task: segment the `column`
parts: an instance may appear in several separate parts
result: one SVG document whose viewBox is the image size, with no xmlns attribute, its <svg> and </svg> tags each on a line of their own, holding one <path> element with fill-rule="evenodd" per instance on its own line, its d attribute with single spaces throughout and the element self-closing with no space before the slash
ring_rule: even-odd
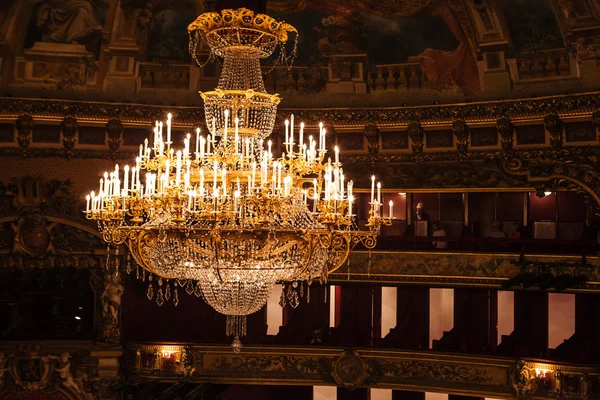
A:
<svg viewBox="0 0 600 400">
<path fill-rule="evenodd" d="M 392 400 L 392 390 L 390 389 L 385 389 L 371 388 L 370 391 L 370 400 Z"/>
<path fill-rule="evenodd" d="M 552 293 L 548 293 L 548 348 L 554 349 L 564 342 L 563 341 L 571 337 L 575 332 L 575 294 Z"/>
<path fill-rule="evenodd" d="M 449 331 L 453 328 L 454 322 L 454 290 L 445 288 L 430 288 L 430 315 L 429 338 L 429 348 L 431 349 L 434 340 L 438 340 L 442 338 L 444 331 Z"/>
<path fill-rule="evenodd" d="M 334 285 L 330 285 L 329 290 L 329 302 L 330 306 L 329 323 L 329 327 L 332 328 L 339 326 L 341 315 L 341 286 Z"/>
<path fill-rule="evenodd" d="M 514 291 L 498 291 L 498 312 L 497 335 L 497 344 L 501 344 L 503 335 L 508 336 L 514 331 Z"/>
<path fill-rule="evenodd" d="M 397 287 L 382 287 L 381 290 L 382 293 L 381 298 L 381 338 L 383 338 L 389 333 L 392 328 L 396 327 L 397 319 Z"/>
<path fill-rule="evenodd" d="M 313 386 L 313 400 L 337 400 L 337 387 L 333 386 Z"/>
<path fill-rule="evenodd" d="M 267 335 L 277 335 L 283 322 L 283 312 L 281 307 L 279 303 L 282 289 L 282 284 L 276 284 L 267 302 Z"/>
<path fill-rule="evenodd" d="M 448 394 L 431 392 L 425 392 L 425 400 L 448 400 Z"/>
</svg>

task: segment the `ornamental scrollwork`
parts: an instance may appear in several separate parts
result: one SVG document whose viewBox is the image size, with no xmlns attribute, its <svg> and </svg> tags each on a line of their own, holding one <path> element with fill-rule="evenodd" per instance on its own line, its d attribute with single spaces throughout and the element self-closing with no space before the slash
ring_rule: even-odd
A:
<svg viewBox="0 0 600 400">
<path fill-rule="evenodd" d="M 29 145 L 31 144 L 34 126 L 35 125 L 33 117 L 30 115 L 25 114 L 19 116 L 16 123 L 17 133 L 17 141 L 23 155 L 28 155 Z"/>
<path fill-rule="evenodd" d="M 560 119 L 557 114 L 552 113 L 545 116 L 544 121 L 544 125 L 545 129 L 549 132 L 550 136 L 550 143 L 553 149 L 560 150 L 563 144 L 563 125 Z"/>
<path fill-rule="evenodd" d="M 463 153 L 467 152 L 469 144 L 469 128 L 467 124 L 464 120 L 460 119 L 452 122 L 452 131 L 457 141 L 456 146 L 458 153 Z"/>
<path fill-rule="evenodd" d="M 67 158 L 71 158 L 73 148 L 75 147 L 76 138 L 78 134 L 79 130 L 79 126 L 76 118 L 72 116 L 66 116 L 63 120 L 61 124 L 61 129 L 63 140 L 62 139 L 64 150 L 65 148 Z"/>
<path fill-rule="evenodd" d="M 424 142 L 424 130 L 419 122 L 413 122 L 408 125 L 408 135 L 411 141 L 411 147 L 413 154 L 420 154 L 423 152 Z"/>
<path fill-rule="evenodd" d="M 496 121 L 496 128 L 498 133 L 500 137 L 501 143 L 502 148 L 505 153 L 510 153 L 513 149 L 514 135 L 515 129 L 509 117 L 503 116 Z"/>
<path fill-rule="evenodd" d="M 534 368 L 529 367 L 523 360 L 519 360 L 515 366 L 510 370 L 509 374 L 511 381 L 511 383 L 515 391 L 518 398 L 528 397 L 532 395 L 536 392 L 537 388 L 536 372 Z"/>
</svg>

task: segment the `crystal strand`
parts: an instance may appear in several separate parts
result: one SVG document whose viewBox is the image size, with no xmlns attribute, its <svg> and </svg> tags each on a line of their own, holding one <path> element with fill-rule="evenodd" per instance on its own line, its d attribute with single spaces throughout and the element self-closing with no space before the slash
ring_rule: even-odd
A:
<svg viewBox="0 0 600 400">
<path fill-rule="evenodd" d="M 310 303 L 311 287 L 312 286 L 308 286 L 307 289 L 307 299 L 306 297 L 307 304 Z"/>
<path fill-rule="evenodd" d="M 131 262 L 130 257 L 130 253 L 128 253 L 127 256 L 127 263 L 126 272 L 129 276 L 131 274 L 132 270 Z"/>
<path fill-rule="evenodd" d="M 145 281 L 146 279 L 146 270 L 144 269 L 142 269 L 142 281 Z"/>
<path fill-rule="evenodd" d="M 108 270 L 110 266 L 110 245 L 107 246 L 106 264 L 106 269 Z"/>
<path fill-rule="evenodd" d="M 165 298 L 168 302 L 170 300 L 171 296 L 171 290 L 169 282 L 167 280 L 165 294 Z"/>
<path fill-rule="evenodd" d="M 304 297 L 304 283 L 302 280 L 300 283 L 300 296 L 301 298 Z"/>
<path fill-rule="evenodd" d="M 115 272 L 116 270 L 115 276 L 118 276 L 119 272 L 119 268 L 120 264 L 119 259 L 119 248 L 117 245 L 115 252 Z"/>
<path fill-rule="evenodd" d="M 152 299 L 154 295 L 153 288 L 153 284 L 151 283 L 149 283 L 147 292 L 147 296 L 148 300 L 152 300 Z"/>
<path fill-rule="evenodd" d="M 157 293 L 156 302 L 159 306 L 162 306 L 164 303 L 164 297 L 162 289 L 160 286 Z"/>
<path fill-rule="evenodd" d="M 177 287 L 175 287 L 173 299 L 173 302 L 176 307 L 178 306 L 179 302 L 178 290 Z"/>
<path fill-rule="evenodd" d="M 327 297 L 329 289 L 329 287 L 328 286 L 324 286 L 324 303 L 327 303 Z"/>
</svg>

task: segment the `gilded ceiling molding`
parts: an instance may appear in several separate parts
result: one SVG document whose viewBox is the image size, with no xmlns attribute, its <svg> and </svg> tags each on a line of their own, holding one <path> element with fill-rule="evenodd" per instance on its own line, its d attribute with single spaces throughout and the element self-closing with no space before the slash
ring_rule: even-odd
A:
<svg viewBox="0 0 600 400">
<path fill-rule="evenodd" d="M 570 292 L 582 291 L 600 293 L 600 276 L 598 272 L 600 261 L 593 256 L 583 261 L 581 256 L 530 254 L 525 254 L 522 262 L 520 254 L 475 252 L 471 253 L 459 252 L 441 252 L 433 251 L 355 251 L 349 258 L 349 263 L 336 270 L 327 280 L 333 284 L 347 282 L 366 282 L 374 284 L 387 284 L 443 286 L 471 286 L 476 285 L 480 287 L 500 288 L 502 283 L 530 269 L 534 271 L 542 265 L 555 275 L 566 274 L 585 277 L 586 281 L 566 290 Z"/>
<path fill-rule="evenodd" d="M 253 384 L 318 385 L 341 386 L 351 389 L 358 387 L 373 387 L 400 390 L 437 391 L 454 394 L 483 397 L 557 398 L 596 398 L 600 369 L 594 366 L 558 363 L 545 363 L 524 359 L 472 355 L 466 356 L 448 353 L 425 351 L 404 351 L 389 349 L 343 349 L 332 347 L 297 347 L 245 346 L 243 353 L 233 354 L 227 346 L 212 346 L 145 344 L 131 344 L 126 347 L 125 357 L 128 373 L 131 378 L 167 381 L 210 382 L 222 384 Z"/>
<path fill-rule="evenodd" d="M 319 121 L 328 121 L 338 128 L 365 127 L 364 121 L 375 121 L 379 128 L 391 126 L 406 126 L 415 121 L 419 121 L 423 126 L 428 125 L 450 124 L 457 119 L 463 119 L 466 123 L 481 122 L 494 122 L 503 115 L 513 120 L 522 120 L 545 117 L 550 111 L 560 117 L 590 115 L 600 107 L 600 92 L 593 92 L 581 94 L 565 95 L 515 100 L 502 100 L 485 102 L 405 107 L 367 108 L 331 108 L 299 110 L 294 108 L 279 110 L 278 117 L 282 126 L 284 119 L 293 112 L 297 120 L 303 120 L 309 127 L 317 126 Z M 21 115 L 26 114 L 34 118 L 61 120 L 70 114 L 76 116 L 79 123 L 87 121 L 105 121 L 116 118 L 127 124 L 152 124 L 157 116 L 171 112 L 181 126 L 194 126 L 205 119 L 202 106 L 165 106 L 123 103 L 91 102 L 67 100 L 32 99 L 4 97 L 0 99 L 0 118 L 17 118 Z"/>
</svg>

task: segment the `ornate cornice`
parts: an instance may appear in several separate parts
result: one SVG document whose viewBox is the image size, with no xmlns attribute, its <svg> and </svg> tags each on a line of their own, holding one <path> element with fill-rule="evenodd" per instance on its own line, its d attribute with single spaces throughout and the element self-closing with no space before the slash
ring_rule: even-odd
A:
<svg viewBox="0 0 600 400">
<path fill-rule="evenodd" d="M 177 381 L 183 378 L 190 382 L 207 382 L 230 384 L 334 385 L 349 387 L 372 387 L 405 390 L 430 391 L 486 397 L 554 398 L 558 396 L 578 398 L 597 396 L 593 391 L 600 374 L 600 369 L 590 365 L 570 365 L 512 358 L 454 354 L 425 351 L 404 351 L 388 349 L 344 349 L 332 347 L 313 347 L 245 346 L 241 353 L 235 354 L 226 346 L 139 344 L 132 343 L 127 346 L 125 359 L 128 373 L 132 379 Z"/>
<path fill-rule="evenodd" d="M 526 256 L 526 263 L 520 262 L 521 255 L 517 254 L 420 251 L 353 251 L 349 258 L 349 263 L 341 267 L 327 279 L 331 282 L 365 282 L 408 285 L 471 286 L 498 288 L 506 281 L 520 274 L 530 266 L 534 270 L 543 264 L 549 271 L 560 270 L 561 274 L 576 276 L 585 275 L 587 282 L 566 290 L 573 292 L 581 291 L 592 292 L 600 292 L 600 276 L 599 272 L 600 262 L 597 257 L 590 257 L 583 262 L 581 257 L 577 256 L 532 254 Z"/>
<path fill-rule="evenodd" d="M 513 120 L 539 119 L 551 112 L 560 117 L 583 115 L 590 115 L 600 107 L 600 92 L 553 96 L 527 99 L 504 100 L 443 105 L 410 106 L 370 108 L 319 108 L 311 109 L 279 108 L 280 118 L 293 112 L 298 120 L 303 120 L 308 125 L 315 125 L 320 121 L 328 121 L 338 127 L 364 127 L 366 121 L 376 121 L 379 127 L 405 125 L 418 120 L 424 125 L 450 124 L 459 119 L 468 123 L 479 122 L 495 122 L 498 118 L 506 116 Z M 16 118 L 24 114 L 39 118 L 62 120 L 67 116 L 74 115 L 79 122 L 94 121 L 107 121 L 116 117 L 125 123 L 142 124 L 151 124 L 156 118 L 169 112 L 173 113 L 175 121 L 182 126 L 198 124 L 204 121 L 203 106 L 172 106 L 68 100 L 0 97 L 0 118 Z"/>
</svg>

